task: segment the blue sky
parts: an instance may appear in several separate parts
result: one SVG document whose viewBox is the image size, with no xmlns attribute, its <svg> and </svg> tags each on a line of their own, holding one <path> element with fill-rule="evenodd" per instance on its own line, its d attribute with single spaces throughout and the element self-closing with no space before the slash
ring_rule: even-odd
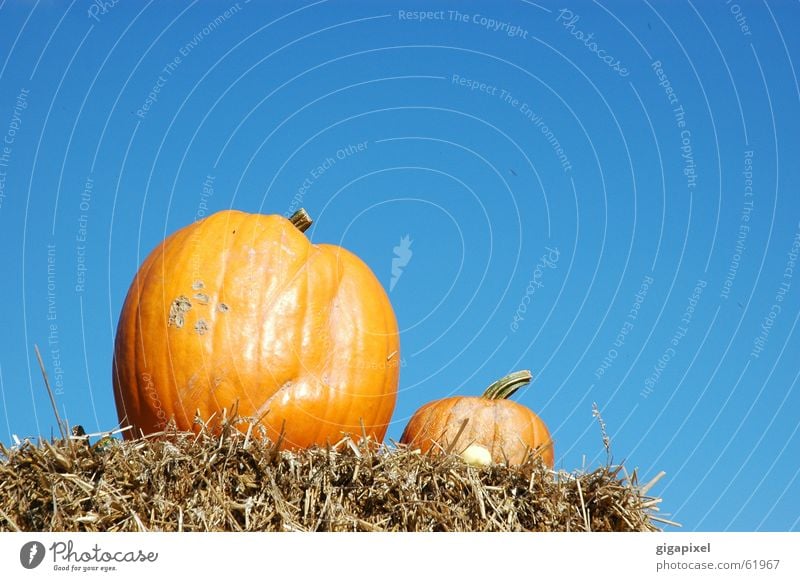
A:
<svg viewBox="0 0 800 581">
<path fill-rule="evenodd" d="M 606 461 L 592 405 L 596 401 L 607 424 L 614 456 L 647 480 L 663 469 L 668 474 L 653 491 L 665 497 L 662 510 L 691 530 L 799 530 L 798 465 L 800 271 L 795 263 L 800 245 L 798 40 L 789 32 L 799 7 L 790 2 L 344 2 L 23 2 L 0 2 L 0 213 L 1 439 L 51 434 L 55 427 L 32 347 L 40 345 L 63 415 L 91 431 L 113 428 L 117 421 L 110 381 L 113 338 L 122 301 L 139 263 L 164 236 L 212 211 L 230 208 L 281 215 L 302 203 L 317 221 L 308 233 L 314 241 L 342 244 L 364 258 L 388 290 L 401 328 L 402 368 L 398 403 L 388 437 L 398 439 L 411 413 L 426 401 L 454 394 L 476 394 L 495 379 L 513 370 L 531 368 L 536 380 L 514 397 L 540 414 L 554 432 L 557 466 L 569 470 Z M 393 279 L 394 250 L 406 236 L 412 243 Z"/>
</svg>

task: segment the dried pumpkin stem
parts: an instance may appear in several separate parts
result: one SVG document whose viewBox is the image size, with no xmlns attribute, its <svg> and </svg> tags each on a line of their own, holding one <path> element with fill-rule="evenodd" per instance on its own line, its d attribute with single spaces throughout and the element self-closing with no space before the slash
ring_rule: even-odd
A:
<svg viewBox="0 0 800 581">
<path fill-rule="evenodd" d="M 507 399 L 517 391 L 521 387 L 531 381 L 532 375 L 529 370 L 522 370 L 510 374 L 498 380 L 489 386 L 485 391 L 482 397 L 489 399 Z"/>
<path fill-rule="evenodd" d="M 295 227 L 301 232 L 305 232 L 311 225 L 313 221 L 310 216 L 304 208 L 300 208 L 289 218 Z"/>
</svg>

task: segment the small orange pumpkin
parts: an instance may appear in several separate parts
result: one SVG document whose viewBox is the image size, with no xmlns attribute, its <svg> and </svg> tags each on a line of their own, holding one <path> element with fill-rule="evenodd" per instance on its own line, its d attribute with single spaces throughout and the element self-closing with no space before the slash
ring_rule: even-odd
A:
<svg viewBox="0 0 800 581">
<path fill-rule="evenodd" d="M 399 342 L 396 318 L 385 291 L 367 265 L 349 251 L 334 245 L 312 245 L 302 232 L 312 223 L 303 209 L 289 219 L 276 215 L 262 215 L 230 210 L 219 212 L 177 231 L 161 243 L 143 263 L 130 288 L 121 313 L 116 337 L 113 371 L 116 405 L 121 422 L 132 425 L 129 437 L 161 431 L 171 418 L 182 431 L 194 429 L 195 414 L 216 421 L 235 406 L 239 416 L 258 419 L 274 441 L 282 434 L 285 447 L 300 448 L 339 441 L 344 433 L 366 434 L 380 441 L 384 437 L 396 402 L 399 367 Z"/>
<path fill-rule="evenodd" d="M 531 380 L 531 372 L 526 370 L 513 373 L 493 383 L 481 397 L 454 396 L 428 403 L 415 412 L 401 436 L 400 442 L 424 452 L 431 450 L 435 453 L 452 450 L 458 454 L 472 445 L 479 445 L 490 451 L 494 463 L 521 464 L 529 451 L 536 451 L 546 465 L 552 468 L 554 464 L 553 443 L 548 429 L 543 421 L 530 409 L 508 399 L 517 389 Z"/>
</svg>

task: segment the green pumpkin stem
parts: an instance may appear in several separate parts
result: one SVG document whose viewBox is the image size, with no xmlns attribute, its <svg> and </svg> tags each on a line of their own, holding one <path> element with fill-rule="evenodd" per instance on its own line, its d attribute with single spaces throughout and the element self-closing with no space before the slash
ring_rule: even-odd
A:
<svg viewBox="0 0 800 581">
<path fill-rule="evenodd" d="M 300 208 L 289 218 L 293 225 L 301 232 L 305 232 L 311 225 L 313 221 L 310 216 L 304 208 Z"/>
<path fill-rule="evenodd" d="M 498 380 L 489 386 L 485 391 L 482 397 L 489 399 L 507 399 L 517 391 L 521 387 L 531 381 L 532 375 L 529 370 L 522 370 L 510 374 Z"/>
</svg>

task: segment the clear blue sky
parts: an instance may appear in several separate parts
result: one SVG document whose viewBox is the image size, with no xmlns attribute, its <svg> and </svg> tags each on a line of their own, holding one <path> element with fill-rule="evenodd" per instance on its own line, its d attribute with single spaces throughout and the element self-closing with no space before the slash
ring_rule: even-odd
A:
<svg viewBox="0 0 800 581">
<path fill-rule="evenodd" d="M 373 2 L 30 2 L 0 1 L 0 317 L 1 439 L 52 434 L 54 422 L 32 349 L 37 343 L 59 391 L 56 402 L 68 420 L 92 431 L 113 428 L 117 422 L 110 379 L 112 347 L 118 313 L 138 264 L 163 237 L 208 212 L 229 208 L 283 214 L 301 202 L 317 220 L 309 234 L 315 241 L 341 244 L 361 255 L 387 287 L 402 330 L 401 390 L 389 436 L 397 440 L 410 414 L 424 402 L 453 394 L 477 394 L 496 378 L 516 369 L 532 368 L 536 380 L 515 398 L 540 413 L 554 434 L 558 467 L 594 466 L 606 459 L 591 403 L 597 402 L 609 430 L 614 456 L 647 480 L 663 469 L 668 474 L 653 490 L 666 498 L 662 509 L 690 530 L 799 530 L 798 456 L 800 269 L 792 259 L 800 244 L 800 92 L 797 78 L 799 5 L 788 2 L 571 2 Z M 407 235 L 412 242 L 402 261 L 393 251 Z"/>
</svg>

